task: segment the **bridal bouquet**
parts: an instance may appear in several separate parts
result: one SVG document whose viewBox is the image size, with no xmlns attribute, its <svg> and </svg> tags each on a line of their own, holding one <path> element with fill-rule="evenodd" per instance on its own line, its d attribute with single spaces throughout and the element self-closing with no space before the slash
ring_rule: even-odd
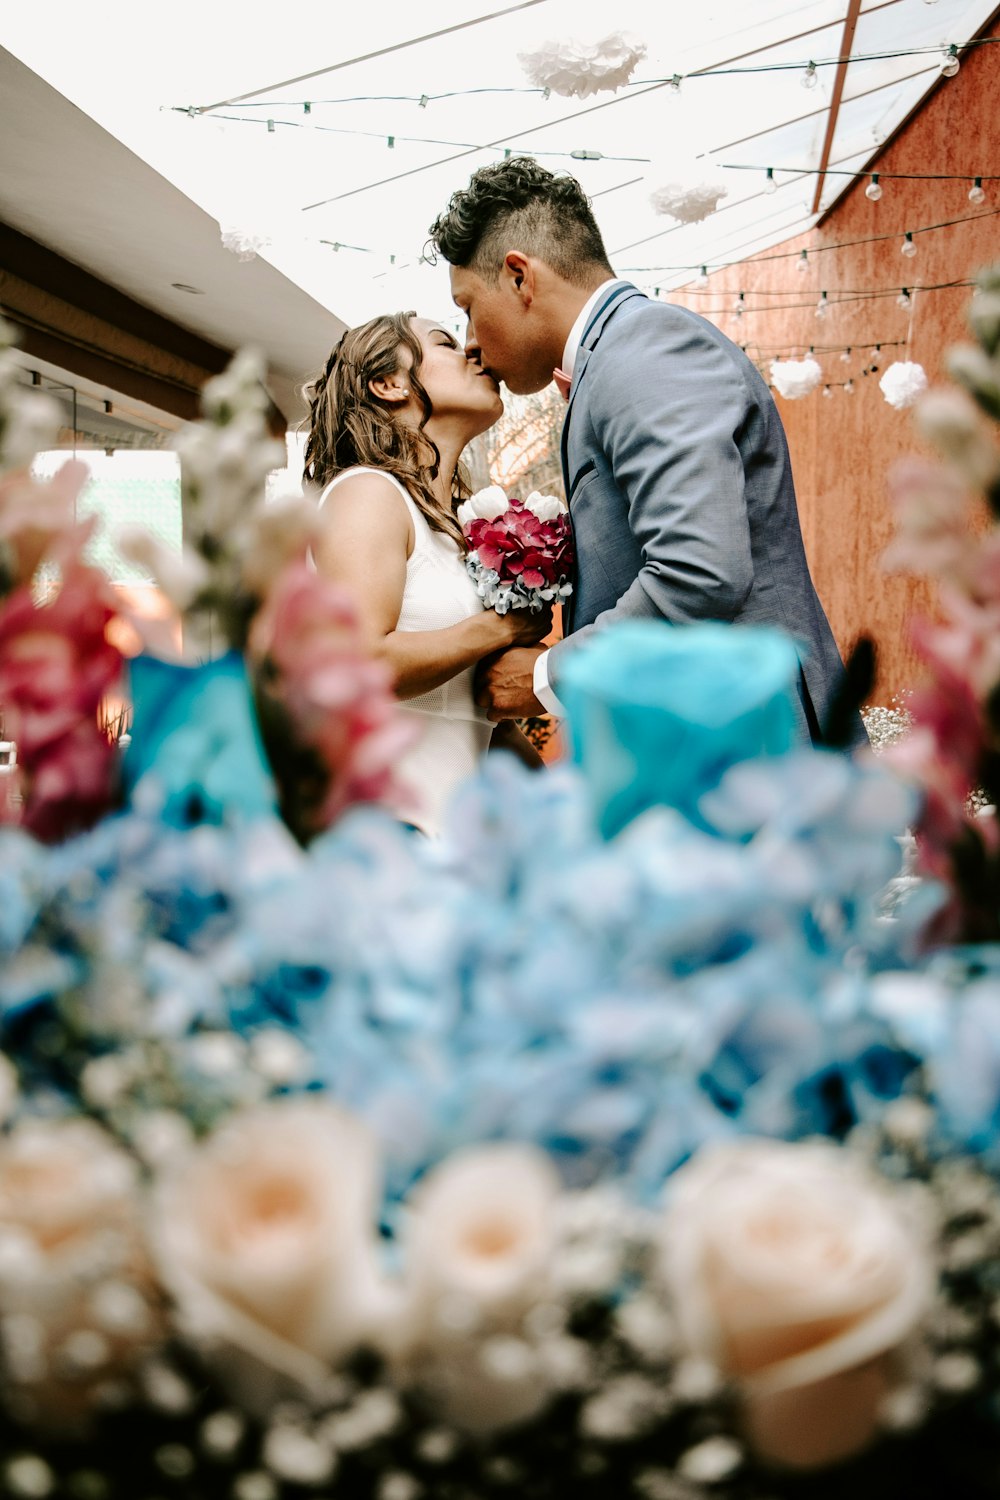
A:
<svg viewBox="0 0 1000 1500">
<path fill-rule="evenodd" d="M 485 604 L 502 615 L 511 609 L 526 608 L 535 612 L 569 597 L 572 591 L 570 577 L 574 564 L 572 527 L 567 507 L 558 498 L 533 492 L 526 499 L 508 498 L 500 487 L 492 486 L 475 494 L 458 507 L 458 519 L 469 544 L 467 567 Z"/>
<path fill-rule="evenodd" d="M 440 845 L 414 839 L 379 810 L 358 805 L 395 758 L 384 681 L 366 671 L 341 603 L 318 593 L 296 555 L 269 577 L 254 422 L 255 383 L 245 365 L 223 383 L 215 418 L 186 436 L 195 557 L 156 561 L 199 618 L 227 599 L 230 652 L 136 699 L 125 801 L 98 817 L 87 776 L 58 786 L 87 816 L 39 836 L 33 821 L 0 828 L 0 1494 L 61 1500 L 323 1500 L 331 1494 L 370 1500 L 841 1500 L 991 1500 L 999 1493 L 1000 945 L 917 956 L 917 938 L 945 896 L 931 879 L 882 916 L 918 795 L 885 763 L 786 747 L 796 653 L 776 632 L 739 631 L 745 671 L 724 744 L 665 768 L 661 738 L 638 734 L 624 759 L 622 724 L 655 720 L 668 694 L 687 704 L 694 753 L 707 698 L 719 696 L 717 629 L 636 622 L 601 635 L 601 672 L 569 667 L 577 760 L 539 776 L 498 755 L 459 794 Z M 324 775 L 313 799 L 323 827 L 308 840 L 293 836 L 263 758 L 240 643 Z M 50 805 L 26 687 L 12 674 L 1 687 L 31 754 L 21 809 Z M 89 720 L 91 680 L 104 657 L 88 635 L 78 655 L 59 653 L 72 725 Z M 0 486 L 0 539 L 12 578 L 32 538 L 15 491 Z M 218 502 L 239 497 L 245 528 L 215 572 Z M 23 468 L 24 429 L 0 383 L 0 441 Z"/>
</svg>

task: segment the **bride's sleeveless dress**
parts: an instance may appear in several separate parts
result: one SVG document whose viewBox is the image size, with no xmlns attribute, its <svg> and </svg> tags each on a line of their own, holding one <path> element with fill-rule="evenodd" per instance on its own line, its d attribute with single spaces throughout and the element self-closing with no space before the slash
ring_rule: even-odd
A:
<svg viewBox="0 0 1000 1500">
<path fill-rule="evenodd" d="M 399 762 L 397 779 L 401 793 L 388 805 L 396 816 L 433 837 L 440 831 L 444 810 L 456 785 L 474 772 L 489 744 L 493 728 L 475 703 L 472 692 L 474 668 L 469 668 L 439 687 L 421 695 L 400 701 L 399 712 L 413 718 L 419 729 L 419 738 Z M 414 548 L 408 562 L 397 631 L 431 631 L 450 627 L 480 612 L 483 607 L 454 539 L 432 529 L 400 480 L 380 469 L 358 467 L 340 473 L 322 492 L 321 505 L 339 483 L 351 475 L 366 472 L 379 473 L 396 487 L 407 507 L 414 526 Z"/>
</svg>

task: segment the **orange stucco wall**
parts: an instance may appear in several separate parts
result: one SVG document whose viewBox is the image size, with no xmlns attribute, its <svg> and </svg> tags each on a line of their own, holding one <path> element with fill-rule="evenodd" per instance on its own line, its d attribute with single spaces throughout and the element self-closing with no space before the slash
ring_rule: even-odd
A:
<svg viewBox="0 0 1000 1500">
<path fill-rule="evenodd" d="M 965 181 L 883 181 L 883 199 L 872 203 L 863 193 L 869 177 L 858 182 L 817 230 L 765 252 L 808 250 L 809 271 L 799 273 L 795 259 L 755 259 L 712 274 L 706 291 L 671 292 L 671 298 L 705 313 L 767 369 L 776 346 L 797 345 L 779 357 L 801 357 L 810 345 L 851 345 L 850 364 L 834 354 L 817 355 L 831 384 L 853 377 L 854 395 L 837 390 L 826 400 L 818 391 L 795 402 L 776 397 L 788 435 L 804 535 L 812 573 L 844 654 L 862 632 L 875 638 L 880 666 L 871 701 L 884 704 L 914 685 L 921 669 L 907 638 L 906 617 L 930 604 L 932 593 L 926 583 L 885 572 L 880 558 L 895 528 L 887 494 L 887 474 L 900 455 L 921 450 L 911 412 L 891 409 L 878 387 L 879 375 L 894 357 L 922 363 L 932 384 L 945 381 L 944 358 L 949 347 L 968 338 L 965 319 L 971 288 L 916 292 L 909 312 L 897 306 L 898 290 L 963 280 L 1000 258 L 1000 213 L 916 236 L 917 255 L 909 260 L 899 252 L 905 231 L 1000 209 L 1000 181 L 984 184 L 987 200 L 977 208 L 967 199 L 973 176 L 1000 173 L 1000 135 L 995 104 L 1000 95 L 1000 46 L 985 46 L 968 53 L 956 78 L 945 80 L 873 166 L 879 173 L 962 173 Z M 888 291 L 888 296 L 833 306 L 822 321 L 814 312 L 823 289 L 832 302 L 847 291 Z M 884 233 L 886 240 L 823 251 L 819 248 Z M 873 362 L 869 353 L 875 344 L 905 339 L 906 348 L 887 349 Z M 745 293 L 746 312 L 738 321 L 729 309 L 738 291 Z M 862 372 L 875 361 L 878 373 Z"/>
</svg>

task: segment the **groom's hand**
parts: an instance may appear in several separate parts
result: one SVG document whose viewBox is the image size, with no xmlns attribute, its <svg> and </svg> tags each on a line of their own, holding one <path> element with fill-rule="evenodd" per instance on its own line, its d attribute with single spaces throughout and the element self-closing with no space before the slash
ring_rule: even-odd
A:
<svg viewBox="0 0 1000 1500">
<path fill-rule="evenodd" d="M 476 702 L 487 710 L 489 719 L 494 722 L 510 719 L 544 715 L 546 711 L 533 692 L 533 676 L 535 662 L 545 647 L 513 647 L 482 662 L 477 672 L 476 683 Z"/>
</svg>

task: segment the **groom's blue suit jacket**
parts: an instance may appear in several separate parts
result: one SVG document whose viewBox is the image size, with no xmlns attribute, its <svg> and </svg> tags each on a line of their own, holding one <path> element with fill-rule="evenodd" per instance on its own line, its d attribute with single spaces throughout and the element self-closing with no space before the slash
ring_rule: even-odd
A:
<svg viewBox="0 0 1000 1500">
<path fill-rule="evenodd" d="M 823 722 L 842 672 L 841 658 L 809 572 L 802 539 L 786 439 L 771 393 L 755 366 L 736 345 L 702 317 L 679 306 L 652 301 L 628 282 L 617 282 L 599 302 L 578 350 L 562 439 L 563 474 L 575 536 L 577 571 L 574 593 L 563 613 L 567 638 L 627 617 L 660 617 L 675 624 L 708 619 L 744 624 L 761 623 L 783 627 L 798 642 L 801 667 L 799 699 L 801 729 L 813 735 Z M 566 638 L 549 656 L 550 682 L 558 695 L 560 669 L 577 642 Z M 865 735 L 858 716 L 858 742 Z"/>
</svg>

